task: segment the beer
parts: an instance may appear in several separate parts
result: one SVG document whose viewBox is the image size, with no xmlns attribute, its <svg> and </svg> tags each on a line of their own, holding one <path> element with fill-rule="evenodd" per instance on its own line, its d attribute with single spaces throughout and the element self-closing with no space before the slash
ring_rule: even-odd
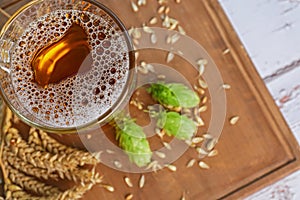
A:
<svg viewBox="0 0 300 200">
<path fill-rule="evenodd" d="M 83 28 L 78 24 L 72 24 L 70 28 L 66 32 L 64 36 L 56 42 L 45 47 L 41 49 L 36 53 L 31 62 L 31 66 L 34 73 L 34 78 L 37 83 L 43 87 L 45 87 L 51 83 L 58 83 L 69 76 L 77 74 L 80 68 L 89 68 L 86 70 L 90 70 L 92 64 L 90 56 L 90 50 L 88 42 L 88 38 Z M 88 62 L 84 61 L 88 59 Z"/>
<path fill-rule="evenodd" d="M 96 15 L 90 12 L 74 10 L 56 10 L 40 17 L 39 19 L 31 22 L 17 42 L 17 46 L 12 54 L 11 77 L 15 95 L 22 107 L 30 113 L 34 118 L 39 119 L 41 124 L 50 127 L 66 128 L 71 127 L 81 126 L 96 120 L 102 115 L 110 110 L 118 100 L 127 85 L 130 67 L 130 48 L 122 30 L 113 18 L 103 11 L 100 15 Z"/>
</svg>

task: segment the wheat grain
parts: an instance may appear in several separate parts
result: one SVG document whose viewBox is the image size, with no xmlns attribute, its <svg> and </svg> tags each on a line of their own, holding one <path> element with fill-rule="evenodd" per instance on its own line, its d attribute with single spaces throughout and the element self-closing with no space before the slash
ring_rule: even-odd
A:
<svg viewBox="0 0 300 200">
<path fill-rule="evenodd" d="M 131 0 L 131 5 L 132 9 L 134 12 L 138 12 L 139 9 L 137 4 L 132 1 Z"/>
<path fill-rule="evenodd" d="M 99 185 L 108 191 L 110 192 L 114 192 L 115 190 L 113 186 L 106 184 L 101 184 L 103 185 Z"/>
<path fill-rule="evenodd" d="M 234 125 L 239 121 L 240 117 L 238 116 L 234 116 L 229 119 L 231 120 L 229 120 L 231 125 Z"/>
<path fill-rule="evenodd" d="M 170 52 L 167 54 L 166 62 L 169 63 L 173 60 L 175 56 L 174 53 Z"/>
<path fill-rule="evenodd" d="M 196 159 L 192 159 L 190 160 L 189 160 L 186 166 L 188 168 L 192 167 L 196 162 Z"/>
<path fill-rule="evenodd" d="M 158 21 L 157 17 L 153 17 L 149 20 L 149 24 L 153 25 L 157 23 Z"/>
<path fill-rule="evenodd" d="M 210 167 L 208 164 L 203 161 L 200 161 L 199 163 L 199 167 L 203 169 L 209 169 Z"/>
<path fill-rule="evenodd" d="M 127 194 L 125 197 L 125 200 L 132 200 L 133 198 L 133 194 L 129 193 L 131 194 Z"/>
<path fill-rule="evenodd" d="M 131 179 L 128 177 L 124 177 L 124 180 L 127 186 L 129 187 L 133 187 L 133 185 Z"/>
<path fill-rule="evenodd" d="M 210 153 L 209 151 L 208 157 L 213 157 L 218 155 L 218 151 L 214 149 L 214 151 L 213 149 Z"/>
<path fill-rule="evenodd" d="M 142 174 L 139 180 L 139 188 L 143 188 L 145 184 L 145 176 L 143 175 Z"/>
<path fill-rule="evenodd" d="M 169 169 L 169 170 L 173 172 L 177 171 L 177 167 L 174 165 L 169 164 L 165 166 Z"/>
<path fill-rule="evenodd" d="M 231 85 L 227 84 L 223 84 L 222 87 L 223 89 L 227 90 L 231 89 Z"/>
</svg>

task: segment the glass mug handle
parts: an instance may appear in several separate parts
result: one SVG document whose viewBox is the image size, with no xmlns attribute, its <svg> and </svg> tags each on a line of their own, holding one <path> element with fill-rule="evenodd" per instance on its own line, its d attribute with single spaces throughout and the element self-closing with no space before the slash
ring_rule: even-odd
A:
<svg viewBox="0 0 300 200">
<path fill-rule="evenodd" d="M 9 73 L 9 67 L 11 58 L 10 57 L 11 50 L 14 44 L 12 41 L 6 40 L 0 40 L 0 75 L 2 72 L 1 73 L 2 69 L 4 72 Z"/>
<path fill-rule="evenodd" d="M 0 40 L 0 70 L 5 70 L 3 71 L 9 72 L 8 68 L 6 66 L 9 62 L 10 64 L 10 51 L 13 45 L 13 43 L 6 40 Z M 0 13 L 9 19 L 12 16 L 6 12 L 6 11 L 1 8 L 0 9 Z M 0 96 L 0 101 L 2 101 L 1 98 Z"/>
<path fill-rule="evenodd" d="M 10 42 L 8 42 L 5 40 L 0 40 L 0 74 L 2 70 L 8 73 L 9 73 L 9 69 L 7 68 L 7 64 L 10 63 L 10 50 L 12 46 L 12 42 L 11 44 L 7 46 Z M 4 116 L 4 103 L 1 96 L 0 97 L 0 125 L 2 125 L 2 121 Z M 0 13 L 9 19 L 11 16 L 11 15 L 7 13 L 7 12 L 0 8 Z M 10 48 L 9 49 L 5 48 L 7 47 L 10 46 Z"/>
<path fill-rule="evenodd" d="M 0 81 L 2 81 L 3 72 L 4 73 L 10 73 L 9 67 L 10 59 L 10 54 L 11 44 L 7 46 L 7 44 L 10 44 L 5 40 L 0 40 L 0 79 L 1 77 Z M 4 103 L 0 94 L 0 126 L 2 125 L 2 121 L 4 116 Z M 8 49 L 6 48 L 9 47 Z M 1 134 L 1 129 L 0 132 Z"/>
</svg>

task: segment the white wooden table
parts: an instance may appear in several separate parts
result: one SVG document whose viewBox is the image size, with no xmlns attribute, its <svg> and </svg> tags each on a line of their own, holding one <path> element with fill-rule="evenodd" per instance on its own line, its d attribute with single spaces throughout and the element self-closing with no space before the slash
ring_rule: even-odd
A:
<svg viewBox="0 0 300 200">
<path fill-rule="evenodd" d="M 264 80 L 269 90 L 280 109 L 289 126 L 300 144 L 300 0 L 246 0 L 242 1 L 230 0 L 219 0 L 248 52 L 259 73 Z M 271 199 L 280 200 L 300 200 L 300 170 L 248 197 L 247 200 L 267 200 Z"/>
</svg>

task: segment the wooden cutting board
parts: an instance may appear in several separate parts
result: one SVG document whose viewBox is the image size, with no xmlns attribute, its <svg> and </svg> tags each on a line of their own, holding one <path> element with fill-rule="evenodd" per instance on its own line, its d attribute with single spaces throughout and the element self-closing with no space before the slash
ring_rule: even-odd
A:
<svg viewBox="0 0 300 200">
<path fill-rule="evenodd" d="M 166 168 L 155 173 L 145 173 L 146 183 L 144 188 L 139 189 L 137 185 L 140 174 L 123 173 L 100 164 L 97 168 L 98 172 L 104 175 L 106 183 L 114 186 L 116 190 L 112 194 L 100 187 L 95 187 L 85 195 L 84 199 L 124 199 L 125 194 L 132 193 L 135 199 L 179 199 L 184 192 L 187 199 L 199 200 L 220 199 L 240 199 L 283 177 L 299 168 L 299 152 L 298 145 L 274 102 L 233 29 L 217 0 L 195 0 L 183 1 L 179 4 L 169 0 L 171 11 L 169 15 L 179 20 L 181 25 L 186 30 L 187 34 L 203 46 L 215 62 L 218 67 L 225 82 L 231 85 L 231 89 L 227 93 L 227 119 L 221 136 L 216 148 L 219 152 L 218 156 L 211 158 L 206 158 L 205 162 L 212 167 L 208 170 L 201 169 L 196 165 L 191 168 L 186 168 L 186 164 L 190 158 L 195 157 L 195 151 L 189 150 L 173 164 L 177 166 L 177 172 L 172 172 Z M 158 6 L 155 0 L 149 0 L 147 5 L 142 7 L 137 13 L 132 12 L 129 1 L 119 0 L 102 0 L 101 2 L 114 11 L 128 28 L 132 26 L 138 27 L 155 15 Z M 184 75 L 193 82 L 195 75 L 189 70 L 189 65 L 177 57 L 169 65 L 176 69 L 186 71 Z M 167 52 L 146 53 L 141 57 L 148 61 L 155 61 L 159 63 L 165 63 Z M 16 3 L 8 3 L 11 1 L 2 1 L 0 7 L 4 6 L 7 11 L 11 13 L 27 1 L 20 1 Z M 228 119 L 235 115 L 240 116 L 240 121 L 234 126 L 229 124 Z M 125 176 L 131 177 L 134 187 L 130 188 L 125 185 L 123 180 Z M 205 120 L 209 120 L 209 112 L 205 116 Z M 225 53 L 227 48 L 231 51 Z"/>
</svg>

